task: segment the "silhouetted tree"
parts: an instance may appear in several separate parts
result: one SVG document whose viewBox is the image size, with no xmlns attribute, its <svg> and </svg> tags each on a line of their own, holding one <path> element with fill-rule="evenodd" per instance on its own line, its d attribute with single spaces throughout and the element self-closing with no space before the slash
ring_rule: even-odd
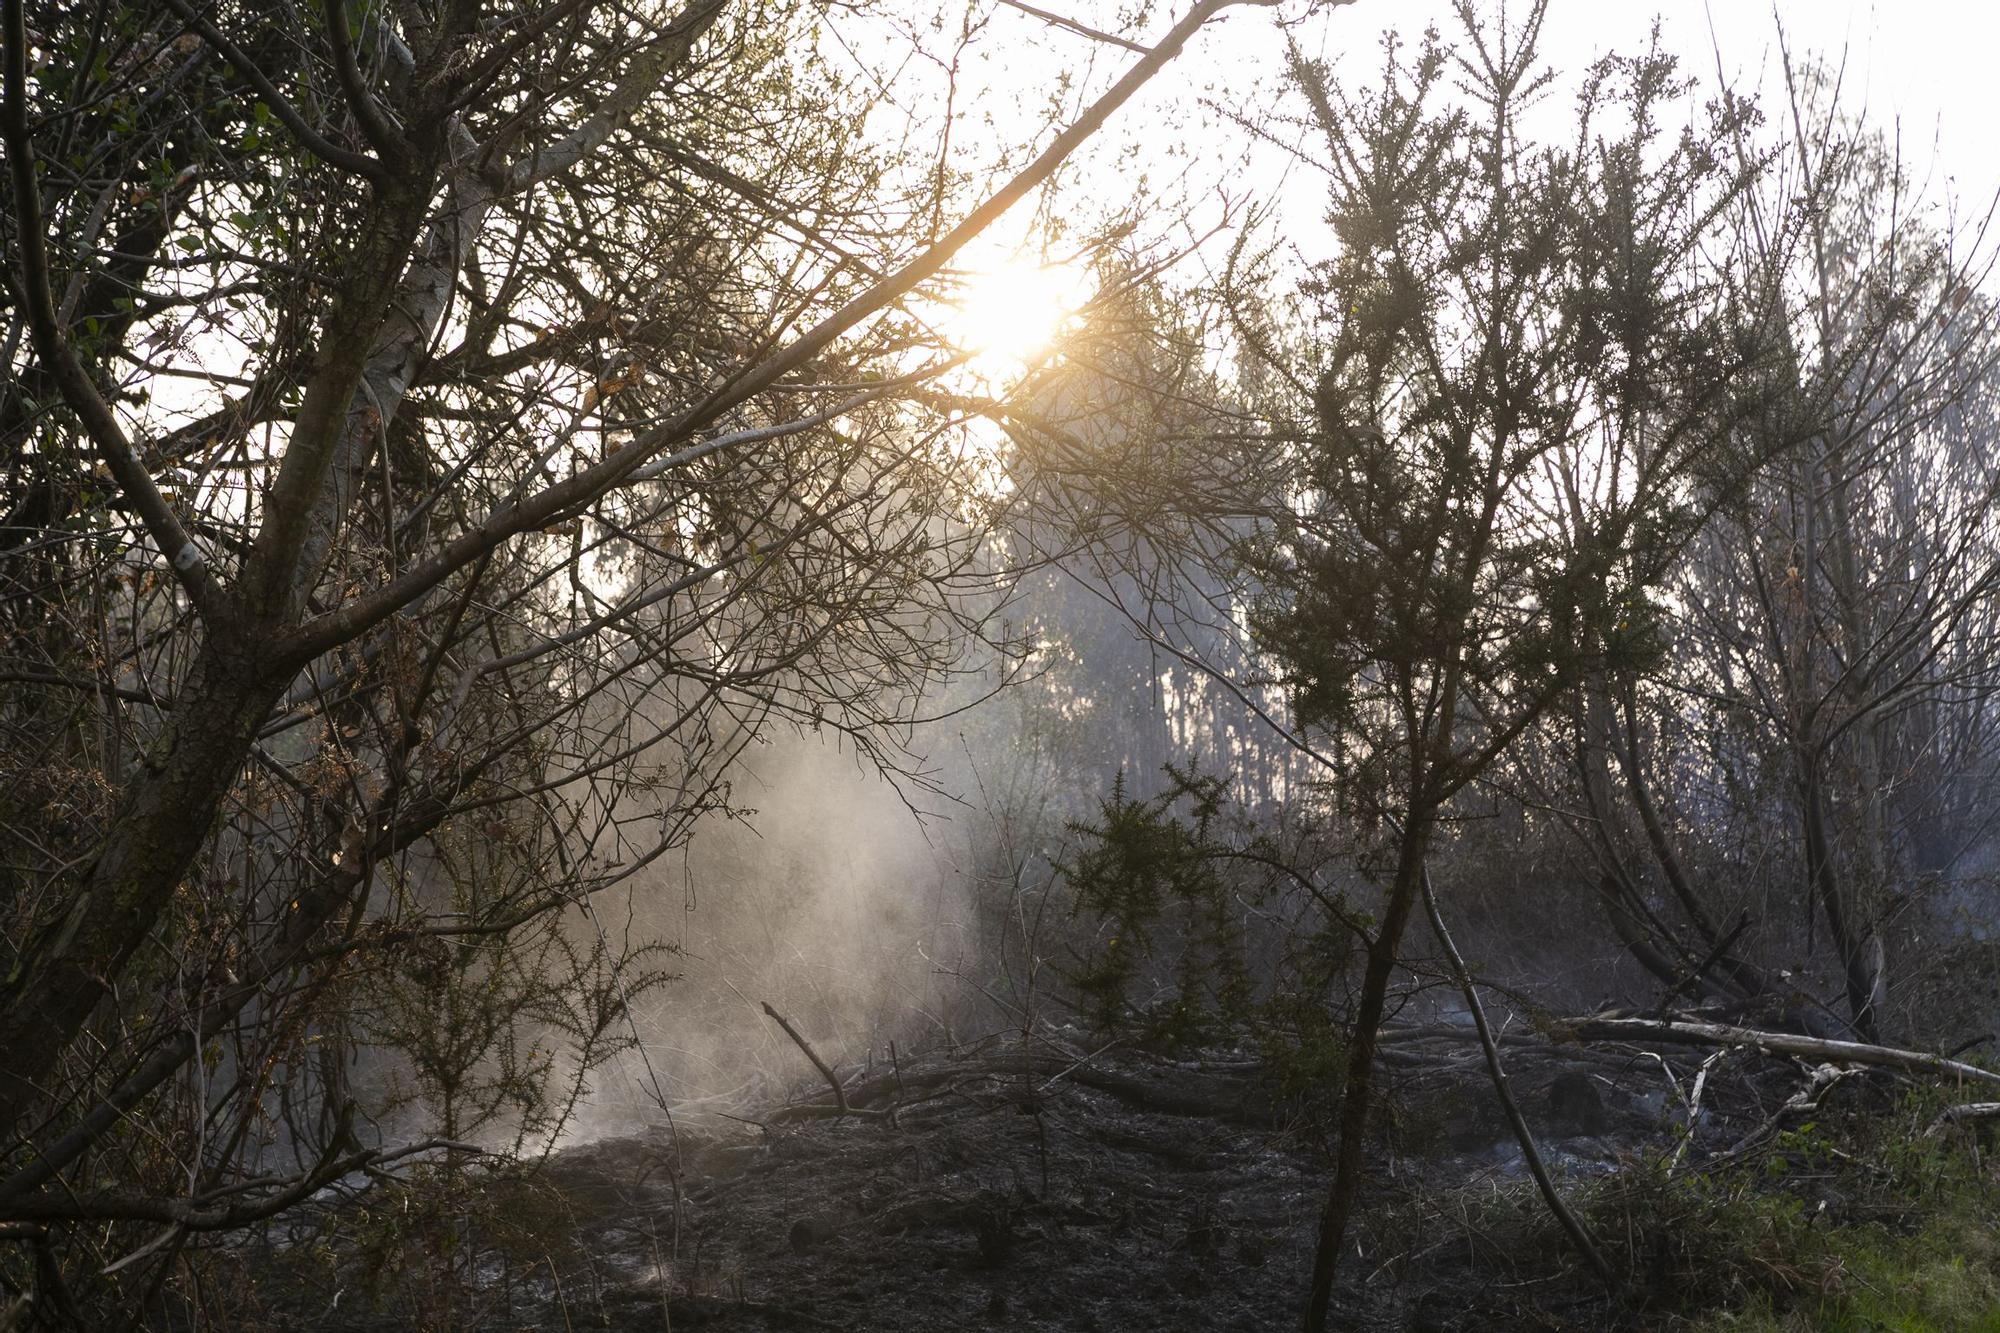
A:
<svg viewBox="0 0 2000 1333">
<path fill-rule="evenodd" d="M 1704 133 L 1662 129 L 1661 108 L 1683 90 L 1671 61 L 1658 53 L 1600 62 L 1582 82 L 1573 140 L 1562 146 L 1531 141 L 1521 119 L 1549 86 L 1534 54 L 1545 7 L 1535 5 L 1517 26 L 1481 24 L 1466 4 L 1461 51 L 1429 35 L 1411 51 L 1391 40 L 1378 86 L 1349 94 L 1303 58 L 1293 68 L 1329 184 L 1338 255 L 1315 269 L 1305 292 L 1312 320 L 1293 341 L 1258 340 L 1290 395 L 1274 403 L 1293 486 L 1248 556 L 1258 587 L 1251 627 L 1281 666 L 1299 733 L 1327 760 L 1342 808 L 1382 830 L 1385 889 L 1367 951 L 1342 1090 L 1336 1169 L 1320 1231 L 1307 1328 L 1324 1328 L 1336 1264 L 1359 1184 L 1378 1030 L 1433 840 L 1452 799 L 1594 673 L 1647 662 L 1658 650 L 1656 587 L 1705 514 L 1790 427 L 1790 402 L 1756 318 L 1709 251 L 1718 214 L 1742 188 L 1742 174 L 1708 145 L 1733 133 L 1743 109 L 1724 102 Z M 1444 93 L 1455 78 L 1467 96 L 1456 106 Z"/>
<path fill-rule="evenodd" d="M 813 52 L 820 11 L 787 3 L 263 6 L 205 0 L 92 6 L 4 4 L 7 306 L 0 408 L 0 718 L 6 767 L 0 1004 L 0 1217 L 30 1225 L 52 1261 L 8 1277 L 21 1290 L 140 1251 L 139 1227 L 173 1235 L 114 1282 L 143 1295 L 190 1236 L 266 1218 L 390 1152 L 357 1140 L 338 1080 L 302 1092 L 311 1044 L 338 1033 L 340 995 L 375 968 L 417 988 L 373 991 L 382 1024 L 516 973 L 500 948 L 657 859 L 725 797 L 728 760 L 775 720 L 845 730 L 868 747 L 952 666 L 989 605 L 977 461 L 956 445 L 959 414 L 921 391 L 958 359 L 919 307 L 966 244 L 1032 191 L 1230 0 L 1201 0 L 978 206 L 958 214 L 952 179 L 866 144 L 867 102 Z M 582 948 L 567 1009 L 540 1018 L 599 1040 L 637 975 Z M 298 1168 L 271 1172 L 259 1156 L 274 1098 L 331 1112 L 289 1118 Z M 473 1060 L 434 1045 L 433 1087 L 465 1090 Z M 506 1059 L 500 1028 L 476 1056 Z"/>
</svg>

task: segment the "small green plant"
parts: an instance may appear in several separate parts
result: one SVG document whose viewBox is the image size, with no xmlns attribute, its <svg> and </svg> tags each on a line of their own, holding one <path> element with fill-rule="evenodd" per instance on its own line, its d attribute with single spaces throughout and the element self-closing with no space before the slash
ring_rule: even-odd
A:
<svg viewBox="0 0 2000 1333">
<path fill-rule="evenodd" d="M 1075 897 L 1077 912 L 1095 918 L 1096 931 L 1076 955 L 1065 976 L 1100 1027 L 1135 1029 L 1144 1039 L 1171 1047 L 1195 1046 L 1248 1015 L 1252 989 L 1245 960 L 1234 878 L 1225 872 L 1232 850 L 1216 832 L 1228 799 L 1226 779 L 1170 765 L 1167 788 L 1153 798 L 1128 797 L 1122 770 L 1093 822 L 1071 824 L 1078 850 L 1059 868 Z"/>
<path fill-rule="evenodd" d="M 1301 853 L 1281 847 L 1271 835 L 1234 816 L 1227 779 L 1169 764 L 1165 789 L 1150 798 L 1131 797 L 1121 771 L 1094 821 L 1071 824 L 1076 852 L 1059 866 L 1078 913 L 1094 927 L 1061 974 L 1094 1022 L 1142 1043 L 1179 1051 L 1227 1039 L 1258 1049 L 1273 1093 L 1304 1125 L 1326 1125 L 1344 1086 L 1350 1039 L 1345 980 L 1355 958 L 1355 917 L 1338 891 L 1322 885 L 1300 868 Z M 1245 924 L 1255 918 L 1271 923 L 1253 948 Z"/>
<path fill-rule="evenodd" d="M 2000 1173 L 1971 1130 L 1931 1133 L 1946 1102 L 1936 1092 L 1916 1092 L 1895 1101 L 1879 1092 L 1778 1132 L 1761 1148 L 1705 1166 L 1675 1165 L 1671 1152 L 1628 1161 L 1616 1173 L 1572 1184 L 1572 1201 L 1602 1242 L 1631 1302 L 1622 1328 L 1687 1328 L 1705 1333 L 2000 1333 Z M 1417 1245 L 1434 1233 L 1439 1216 L 1458 1216 L 1482 1263 L 1504 1264 L 1511 1274 L 1555 1273 L 1572 1265 L 1562 1237 L 1524 1183 L 1424 1196 L 1407 1214 L 1392 1214 L 1382 1224 Z"/>
</svg>

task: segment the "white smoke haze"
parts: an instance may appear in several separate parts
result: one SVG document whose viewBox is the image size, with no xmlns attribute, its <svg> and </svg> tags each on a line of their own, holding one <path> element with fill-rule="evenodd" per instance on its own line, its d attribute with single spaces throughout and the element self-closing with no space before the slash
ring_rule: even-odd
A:
<svg viewBox="0 0 2000 1333">
<path fill-rule="evenodd" d="M 832 1064 L 886 1058 L 891 1040 L 909 1046 L 944 1036 L 965 989 L 955 974 L 976 956 L 974 918 L 965 867 L 966 820 L 933 794 L 920 815 L 889 780 L 831 735 L 780 735 L 746 752 L 732 778 L 734 803 L 748 813 L 704 816 L 681 854 L 661 862 L 594 906 L 597 922 L 618 942 L 665 942 L 680 951 L 671 964 L 681 978 L 635 1004 L 632 1019 L 643 1049 L 626 1055 L 593 1078 L 594 1093 L 569 1138 L 580 1140 L 660 1121 L 660 1098 L 677 1107 L 698 1101 L 733 1110 L 818 1076 L 804 1055 L 761 1009 L 770 1003 Z"/>
</svg>

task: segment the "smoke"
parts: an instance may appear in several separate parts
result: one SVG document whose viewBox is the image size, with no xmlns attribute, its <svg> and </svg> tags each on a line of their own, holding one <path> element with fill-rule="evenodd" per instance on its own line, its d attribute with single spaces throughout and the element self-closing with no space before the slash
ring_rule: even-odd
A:
<svg viewBox="0 0 2000 1333">
<path fill-rule="evenodd" d="M 594 1096 L 572 1137 L 587 1138 L 659 1120 L 661 1099 L 671 1104 L 748 1102 L 817 1075 L 804 1055 L 761 1009 L 765 1002 L 781 1012 L 829 1063 L 886 1058 L 891 1040 L 907 1046 L 945 1035 L 963 998 L 958 972 L 972 967 L 977 945 L 965 867 L 966 821 L 928 810 L 920 817 L 893 784 L 849 750 L 821 735 L 777 738 L 748 754 L 732 780 L 740 816 L 709 815 L 696 828 L 680 859 L 654 867 L 626 891 L 595 905 L 596 922 L 616 943 L 662 941 L 677 947 L 679 980 L 636 1004 L 632 1018 L 643 1047 L 596 1075 Z"/>
</svg>

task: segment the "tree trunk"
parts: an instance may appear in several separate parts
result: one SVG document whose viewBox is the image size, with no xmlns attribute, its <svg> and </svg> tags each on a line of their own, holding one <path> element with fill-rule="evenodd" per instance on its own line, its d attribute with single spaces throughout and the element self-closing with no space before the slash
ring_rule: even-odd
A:
<svg viewBox="0 0 2000 1333">
<path fill-rule="evenodd" d="M 1877 1040 L 1877 994 L 1881 972 L 1872 964 L 1880 951 L 1870 949 L 1868 935 L 1857 930 L 1850 902 L 1836 866 L 1827 823 L 1826 801 L 1817 757 L 1809 755 L 1804 758 L 1803 829 L 1809 891 L 1822 909 L 1843 969 L 1851 1027 L 1864 1042 Z"/>
<path fill-rule="evenodd" d="M 269 712 L 281 685 L 269 683 L 241 655 L 241 646 L 209 644 L 183 696 L 189 706 L 133 779 L 96 859 L 79 875 L 68 911 L 23 953 L 19 969 L 0 994 L 0 1050 L 7 1054 L 0 1072 L 0 1132 L 26 1137 L 28 1112 L 51 1086 L 58 1061 L 153 928 L 208 835 L 215 814 L 248 753 L 255 730 Z"/>
<path fill-rule="evenodd" d="M 1342 1243 L 1359 1193 L 1368 1116 L 1373 1094 L 1373 1074 L 1388 991 L 1403 935 L 1421 891 L 1423 865 L 1434 813 L 1412 813 L 1403 833 L 1397 868 L 1381 925 L 1369 948 L 1362 992 L 1352 1031 L 1339 1117 L 1339 1136 L 1334 1175 L 1320 1223 L 1315 1253 L 1313 1278 L 1303 1325 L 1307 1333 L 1325 1333 Z"/>
</svg>

